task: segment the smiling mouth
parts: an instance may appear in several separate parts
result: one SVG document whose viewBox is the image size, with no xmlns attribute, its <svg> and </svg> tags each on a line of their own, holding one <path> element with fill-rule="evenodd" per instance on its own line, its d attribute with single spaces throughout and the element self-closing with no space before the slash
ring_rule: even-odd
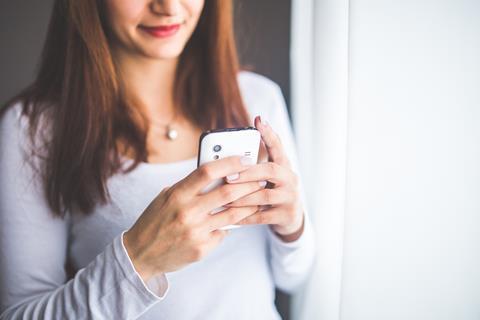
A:
<svg viewBox="0 0 480 320">
<path fill-rule="evenodd" d="M 170 37 L 176 34 L 182 25 L 179 22 L 175 24 L 156 26 L 142 26 L 144 25 L 139 26 L 140 29 L 150 35 L 159 38 L 165 38 Z"/>
</svg>

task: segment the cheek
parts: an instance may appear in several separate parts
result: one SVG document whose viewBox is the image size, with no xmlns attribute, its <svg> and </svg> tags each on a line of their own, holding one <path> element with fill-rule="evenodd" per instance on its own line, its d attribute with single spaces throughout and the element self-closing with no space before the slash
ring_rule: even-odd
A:
<svg viewBox="0 0 480 320">
<path fill-rule="evenodd" d="M 189 14 L 190 18 L 196 22 L 199 18 L 202 12 L 204 5 L 204 0 L 183 0 L 183 5 L 186 10 Z"/>
<path fill-rule="evenodd" d="M 137 26 L 147 6 L 146 1 L 117 0 L 107 0 L 106 3 L 107 18 L 110 26 L 114 31 L 118 32 L 121 30 L 131 29 Z"/>
</svg>

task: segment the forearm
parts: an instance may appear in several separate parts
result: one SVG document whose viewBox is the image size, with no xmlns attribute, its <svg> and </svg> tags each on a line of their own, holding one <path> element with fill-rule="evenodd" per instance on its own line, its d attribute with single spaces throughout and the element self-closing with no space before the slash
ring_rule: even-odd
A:
<svg viewBox="0 0 480 320">
<path fill-rule="evenodd" d="M 51 319 L 134 319 L 163 298 L 156 294 L 166 294 L 166 287 L 155 293 L 148 289 L 135 271 L 122 247 L 121 240 L 118 236 L 113 242 L 86 267 L 82 269 L 67 283 L 48 292 L 36 293 L 22 302 L 9 307 L 1 314 L 0 319 L 38 318 Z"/>
</svg>

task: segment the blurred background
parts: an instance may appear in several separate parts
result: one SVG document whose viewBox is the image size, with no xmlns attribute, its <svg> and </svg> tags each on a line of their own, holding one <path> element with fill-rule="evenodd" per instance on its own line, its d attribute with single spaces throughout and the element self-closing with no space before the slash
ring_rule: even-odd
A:
<svg viewBox="0 0 480 320">
<path fill-rule="evenodd" d="M 236 0 L 236 29 L 242 63 L 280 84 L 290 109 L 310 212 L 316 229 L 318 253 L 316 265 L 306 285 L 291 298 L 278 292 L 277 303 L 284 319 L 357 320 L 480 320 L 480 2 L 476 0 Z M 51 1 L 18 1 L 3 1 L 0 5 L 0 84 L 0 100 L 4 101 L 30 81 L 44 37 Z"/>
</svg>

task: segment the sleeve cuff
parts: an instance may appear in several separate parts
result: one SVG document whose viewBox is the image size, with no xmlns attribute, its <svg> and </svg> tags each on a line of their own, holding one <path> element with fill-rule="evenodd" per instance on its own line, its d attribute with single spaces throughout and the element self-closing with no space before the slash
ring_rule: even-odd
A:
<svg viewBox="0 0 480 320">
<path fill-rule="evenodd" d="M 271 265 L 276 287 L 285 292 L 292 293 L 302 284 L 309 275 L 315 259 L 315 242 L 313 232 L 313 227 L 305 211 L 305 222 L 303 232 L 298 239 L 291 242 L 285 242 L 279 237 L 268 226 L 267 237 L 269 242 Z"/>
<path fill-rule="evenodd" d="M 267 227 L 267 232 L 269 236 L 269 238 L 273 246 L 277 247 L 281 247 L 287 249 L 295 249 L 303 246 L 303 243 L 307 240 L 304 240 L 308 237 L 308 233 L 312 231 L 310 229 L 311 227 L 310 222 L 307 215 L 304 212 L 304 229 L 302 233 L 299 238 L 293 241 L 287 242 L 283 241 L 270 227 Z"/>
<path fill-rule="evenodd" d="M 124 233 L 128 230 L 126 230 L 114 239 L 113 244 L 116 259 L 125 275 L 129 280 L 129 281 L 145 300 L 152 302 L 163 300 L 167 294 L 169 289 L 168 279 L 164 273 L 154 276 L 145 283 L 142 278 L 135 268 L 128 254 L 123 242 Z"/>
</svg>

